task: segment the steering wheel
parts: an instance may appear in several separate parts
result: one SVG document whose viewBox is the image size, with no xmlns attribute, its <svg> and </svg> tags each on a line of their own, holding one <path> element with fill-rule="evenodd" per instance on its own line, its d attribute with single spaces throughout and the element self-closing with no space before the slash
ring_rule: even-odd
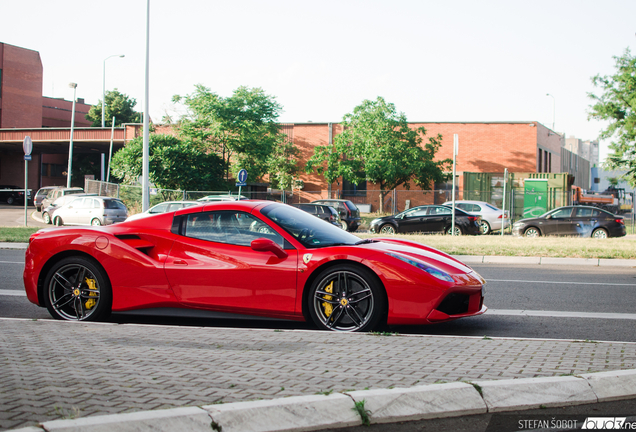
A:
<svg viewBox="0 0 636 432">
<path fill-rule="evenodd" d="M 303 228 L 299 233 L 298 237 L 300 240 L 304 240 L 308 238 L 312 235 L 311 231 L 307 228 Z"/>
</svg>

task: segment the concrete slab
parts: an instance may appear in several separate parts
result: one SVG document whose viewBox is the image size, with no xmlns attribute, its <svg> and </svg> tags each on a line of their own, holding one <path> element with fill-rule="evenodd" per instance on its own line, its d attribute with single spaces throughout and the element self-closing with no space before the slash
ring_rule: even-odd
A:
<svg viewBox="0 0 636 432">
<path fill-rule="evenodd" d="M 514 264 L 540 264 L 540 257 L 527 257 L 505 256 L 483 256 L 483 263 L 491 263 Z"/>
<path fill-rule="evenodd" d="M 242 432 L 246 431 L 257 432 L 282 431 L 289 432 L 306 431 L 353 426 L 358 426 L 362 424 L 361 417 L 354 411 L 355 405 L 351 397 L 341 394 L 332 394 L 327 396 L 321 395 L 301 396 L 278 399 L 249 402 L 241 402 L 229 404 L 210 405 L 201 407 L 208 411 L 214 422 L 220 427 L 223 432 Z"/>
<path fill-rule="evenodd" d="M 599 266 L 610 266 L 631 267 L 636 267 L 636 260 L 632 259 L 599 259 Z"/>
<path fill-rule="evenodd" d="M 491 381 L 472 381 L 481 388 L 481 394 L 488 407 L 488 412 L 496 412 L 545 407 L 564 406 L 597 402 L 597 398 L 586 379 L 571 376 L 553 377 L 503 380 Z"/>
<path fill-rule="evenodd" d="M 486 413 L 488 408 L 477 391 L 471 384 L 456 382 L 452 383 L 426 385 L 407 388 L 384 389 L 347 392 L 356 402 L 365 401 L 364 408 L 370 411 L 371 423 L 384 423 L 406 421 Z"/>
<path fill-rule="evenodd" d="M 464 263 L 469 264 L 474 264 L 483 263 L 483 256 L 463 255 L 453 255 L 453 259 L 454 258 Z"/>
<path fill-rule="evenodd" d="M 28 427 L 17 429 L 12 429 L 11 432 L 44 432 L 44 429 L 38 427 L 30 426 L 32 427 Z"/>
<path fill-rule="evenodd" d="M 587 374 L 580 375 L 583 379 L 587 380 L 597 397 L 599 402 L 601 402 L 631 398 L 636 398 L 636 370 L 632 369 L 633 370 L 612 371 Z"/>
<path fill-rule="evenodd" d="M 540 264 L 545 265 L 557 265 L 580 266 L 578 265 L 587 266 L 599 266 L 599 259 L 593 258 L 585 259 L 587 258 L 565 258 L 545 257 L 541 257 Z"/>
<path fill-rule="evenodd" d="M 187 407 L 161 410 L 89 417 L 70 420 L 56 420 L 42 423 L 42 427 L 48 432 L 111 432 L 115 430 L 119 432 L 139 432 L 143 431 L 172 432 L 176 431 L 209 432 L 213 430 L 212 421 L 207 411 L 196 407 Z"/>
</svg>

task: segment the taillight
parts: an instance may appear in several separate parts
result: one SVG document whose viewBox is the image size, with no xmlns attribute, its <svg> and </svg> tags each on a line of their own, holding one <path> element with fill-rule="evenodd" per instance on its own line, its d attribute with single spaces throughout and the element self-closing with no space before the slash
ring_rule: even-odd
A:
<svg viewBox="0 0 636 432">
<path fill-rule="evenodd" d="M 347 214 L 350 218 L 351 216 L 351 211 L 346 204 L 347 203 L 343 203 L 345 208 L 347 210 Z"/>
<path fill-rule="evenodd" d="M 470 222 L 474 222 L 478 221 L 479 218 L 475 216 L 468 216 L 468 218 Z"/>
<path fill-rule="evenodd" d="M 615 219 L 616 222 L 620 224 L 623 224 L 624 226 L 624 219 L 620 218 L 622 219 Z"/>
</svg>

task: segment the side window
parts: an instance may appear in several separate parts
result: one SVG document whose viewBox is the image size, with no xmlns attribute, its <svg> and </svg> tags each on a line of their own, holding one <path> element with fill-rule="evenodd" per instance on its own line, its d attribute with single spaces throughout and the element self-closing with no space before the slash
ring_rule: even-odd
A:
<svg viewBox="0 0 636 432">
<path fill-rule="evenodd" d="M 165 203 L 163 203 L 153 208 L 153 210 L 148 213 L 154 214 L 166 212 L 168 208 L 169 204 Z"/>
<path fill-rule="evenodd" d="M 451 210 L 450 208 L 442 207 L 432 207 L 430 213 L 432 215 L 449 215 L 451 214 Z"/>
<path fill-rule="evenodd" d="M 282 247 L 284 247 L 284 239 L 264 222 L 247 213 L 238 211 L 218 211 L 214 212 L 196 213 L 189 215 L 186 223 L 185 236 L 215 242 L 249 247 L 252 241 L 259 238 L 269 238 Z"/>
<path fill-rule="evenodd" d="M 554 212 L 551 215 L 552 218 L 566 218 L 571 216 L 572 212 L 572 208 L 565 208 Z"/>
<path fill-rule="evenodd" d="M 600 213 L 599 211 L 594 209 L 588 208 L 577 208 L 576 211 L 576 217 L 599 217 Z"/>
<path fill-rule="evenodd" d="M 470 211 L 475 212 L 481 212 L 482 210 L 482 209 L 479 205 L 473 204 L 472 206 L 472 210 Z"/>
<path fill-rule="evenodd" d="M 471 211 L 472 206 L 471 204 L 461 203 L 457 203 L 456 206 L 456 208 L 459 208 L 466 211 Z"/>
</svg>

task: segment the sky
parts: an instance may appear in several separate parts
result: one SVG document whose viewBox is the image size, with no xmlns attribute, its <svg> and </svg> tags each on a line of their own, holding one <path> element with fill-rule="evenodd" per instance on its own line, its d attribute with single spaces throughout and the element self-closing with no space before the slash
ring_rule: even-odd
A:
<svg viewBox="0 0 636 432">
<path fill-rule="evenodd" d="M 260 87 L 283 106 L 280 122 L 338 122 L 364 100 L 383 97 L 414 122 L 442 122 L 537 121 L 559 132 L 582 139 L 596 139 L 606 124 L 588 120 L 589 93 L 597 92 L 590 79 L 595 75 L 610 75 L 616 70 L 614 56 L 621 56 L 627 48 L 636 51 L 636 2 L 632 0 L 549 0 L 520 1 L 332 0 L 311 1 L 297 0 L 150 0 L 149 75 L 149 113 L 156 123 L 166 114 L 177 115 L 183 111 L 172 103 L 172 96 L 191 94 L 198 83 L 227 98 L 238 86 Z M 104 79 L 107 90 L 116 89 L 137 100 L 136 110 L 143 111 L 146 58 L 146 0 L 111 0 L 107 2 L 82 0 L 0 0 L 0 42 L 39 51 L 44 69 L 43 95 L 73 100 L 69 82 L 77 83 L 77 96 L 92 105 L 101 100 Z M 601 161 L 607 154 L 607 141 L 601 141 Z"/>
</svg>

